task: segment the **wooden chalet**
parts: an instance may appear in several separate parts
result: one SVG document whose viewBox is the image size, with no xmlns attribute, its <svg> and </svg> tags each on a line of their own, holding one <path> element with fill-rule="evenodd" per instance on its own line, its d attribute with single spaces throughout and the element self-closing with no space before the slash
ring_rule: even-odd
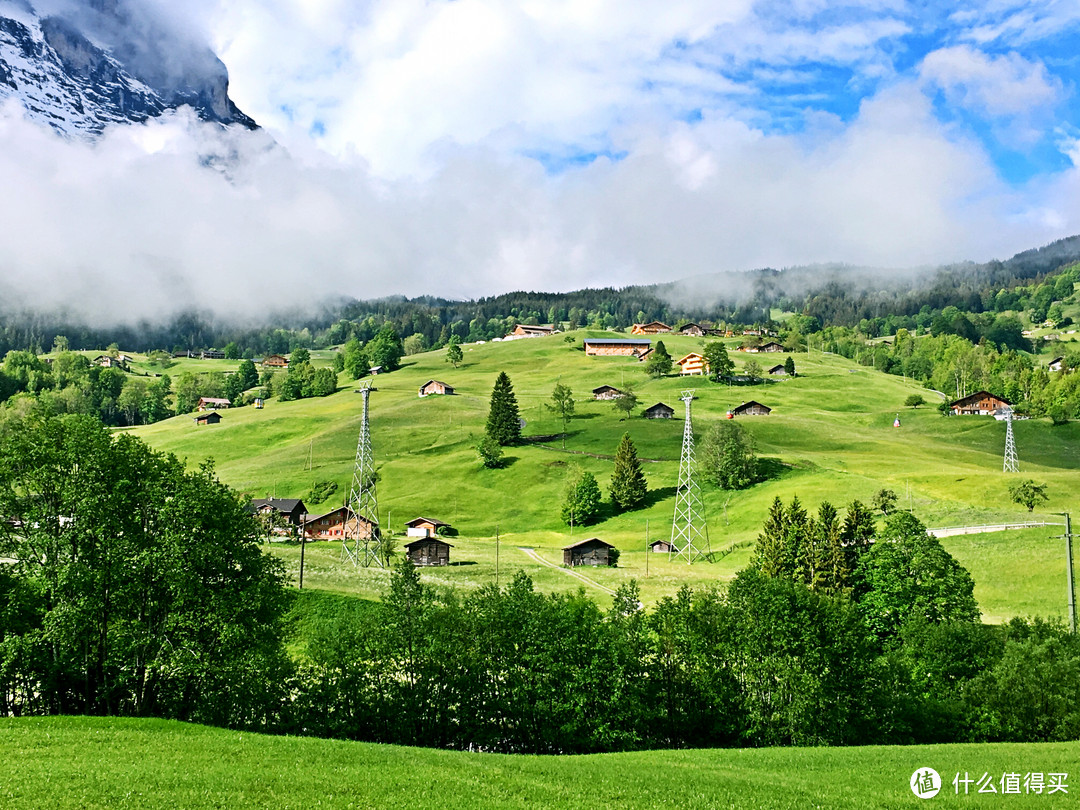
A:
<svg viewBox="0 0 1080 810">
<path fill-rule="evenodd" d="M 677 551 L 670 540 L 661 539 L 652 542 L 649 547 L 651 552 L 656 553 L 671 553 Z"/>
<path fill-rule="evenodd" d="M 115 358 L 109 355 L 100 355 L 92 361 L 93 364 L 103 368 L 119 368 L 124 369 L 130 358 L 122 355 Z"/>
<path fill-rule="evenodd" d="M 699 375 L 705 375 L 708 371 L 708 364 L 703 355 L 696 353 L 691 353 L 674 362 L 680 367 L 680 376 Z"/>
<path fill-rule="evenodd" d="M 639 353 L 638 352 L 637 357 L 639 362 L 646 362 L 652 355 L 655 350 L 651 347 Z"/>
<path fill-rule="evenodd" d="M 432 395 L 453 395 L 454 391 L 453 387 L 443 382 L 435 380 L 429 380 L 420 386 L 418 396 L 422 398 Z"/>
<path fill-rule="evenodd" d="M 285 499 L 267 498 L 265 499 L 254 499 L 251 504 L 251 511 L 263 515 L 275 512 L 282 514 L 292 524 L 300 526 L 307 512 L 307 508 L 301 499 Z"/>
<path fill-rule="evenodd" d="M 584 348 L 587 356 L 632 356 L 637 357 L 651 348 L 651 340 L 633 339 L 588 338 L 584 340 Z"/>
<path fill-rule="evenodd" d="M 778 376 L 786 376 L 787 374 L 786 369 L 784 364 L 778 364 L 768 369 L 767 372 L 769 375 Z"/>
<path fill-rule="evenodd" d="M 1012 403 L 985 391 L 980 391 L 954 401 L 948 406 L 955 415 L 993 415 L 1011 407 Z"/>
<path fill-rule="evenodd" d="M 752 400 L 732 409 L 728 412 L 730 416 L 766 416 L 770 414 L 772 409 L 758 402 Z"/>
<path fill-rule="evenodd" d="M 200 414 L 194 417 L 195 425 L 204 425 L 217 424 L 222 421 L 221 415 L 215 411 L 208 411 L 210 412 Z"/>
<path fill-rule="evenodd" d="M 708 330 L 704 327 L 695 323 L 690 323 L 685 325 L 678 330 L 678 334 L 690 336 L 703 337 L 707 334 Z"/>
<path fill-rule="evenodd" d="M 781 353 L 787 351 L 780 343 L 773 341 L 765 343 L 758 347 L 757 351 L 764 353 Z"/>
<path fill-rule="evenodd" d="M 1057 372 L 1063 370 L 1064 366 L 1064 357 L 1056 357 L 1049 362 L 1048 366 L 1048 370 L 1053 372 Z"/>
<path fill-rule="evenodd" d="M 209 349 L 201 352 L 201 359 L 225 359 L 225 352 L 221 350 Z"/>
<path fill-rule="evenodd" d="M 594 400 L 613 400 L 623 395 L 619 389 L 609 385 L 603 385 L 592 390 Z"/>
<path fill-rule="evenodd" d="M 597 538 L 591 538 L 563 547 L 563 565 L 573 567 L 584 565 L 595 566 L 606 566 L 610 565 L 609 551 L 615 546 Z"/>
<path fill-rule="evenodd" d="M 273 354 L 264 358 L 262 362 L 263 367 L 270 368 L 287 368 L 289 362 L 287 358 L 281 355 Z"/>
<path fill-rule="evenodd" d="M 509 334 L 513 337 L 536 337 L 549 335 L 553 334 L 557 331 L 554 325 L 536 325 L 518 324 Z"/>
<path fill-rule="evenodd" d="M 639 335 L 650 334 L 664 334 L 672 332 L 672 328 L 662 322 L 655 321 L 643 324 L 633 324 L 631 330 L 631 334 Z"/>
<path fill-rule="evenodd" d="M 434 519 L 423 517 L 418 517 L 405 523 L 407 536 L 414 537 L 436 537 L 440 529 L 451 529 L 450 524 Z"/>
<path fill-rule="evenodd" d="M 231 401 L 225 398 L 201 397 L 198 402 L 197 409 L 199 411 L 227 409 L 231 406 Z"/>
<path fill-rule="evenodd" d="M 445 566 L 450 564 L 450 552 L 451 544 L 437 537 L 422 537 L 404 545 L 407 557 L 415 566 Z"/>
<path fill-rule="evenodd" d="M 671 419 L 674 415 L 674 409 L 663 403 L 658 403 L 644 410 L 643 417 L 649 419 Z"/>
<path fill-rule="evenodd" d="M 303 526 L 303 533 L 306 538 L 327 540 L 340 539 L 347 537 L 372 537 L 372 524 L 365 519 L 357 517 L 351 508 L 347 506 L 342 506 L 326 513 L 308 519 Z"/>
</svg>

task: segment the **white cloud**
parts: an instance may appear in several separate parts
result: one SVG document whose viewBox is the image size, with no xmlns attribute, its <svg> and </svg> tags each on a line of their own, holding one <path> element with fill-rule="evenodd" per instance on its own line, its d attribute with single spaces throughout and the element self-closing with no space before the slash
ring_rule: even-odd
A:
<svg viewBox="0 0 1080 810">
<path fill-rule="evenodd" d="M 1042 63 L 1028 60 L 1014 52 L 999 56 L 991 56 L 964 44 L 933 51 L 924 58 L 919 71 L 922 79 L 941 88 L 951 102 L 988 117 L 1012 116 L 1029 112 L 1037 108 L 1053 105 L 1060 99 L 1062 92 L 1060 81 L 1050 75 Z"/>
</svg>

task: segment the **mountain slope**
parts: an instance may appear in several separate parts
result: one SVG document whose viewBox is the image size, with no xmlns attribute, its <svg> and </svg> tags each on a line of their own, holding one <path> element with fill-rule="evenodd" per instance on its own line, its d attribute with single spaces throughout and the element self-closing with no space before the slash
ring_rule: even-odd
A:
<svg viewBox="0 0 1080 810">
<path fill-rule="evenodd" d="M 118 4 L 90 3 L 90 7 L 62 16 L 41 16 L 23 0 L 0 0 L 0 104 L 11 98 L 21 103 L 29 118 L 67 135 L 93 136 L 112 123 L 139 123 L 182 105 L 189 105 L 205 120 L 254 128 L 255 122 L 239 110 L 229 98 L 226 67 L 209 52 L 159 31 L 152 43 L 157 49 L 124 33 L 130 13 Z"/>
</svg>

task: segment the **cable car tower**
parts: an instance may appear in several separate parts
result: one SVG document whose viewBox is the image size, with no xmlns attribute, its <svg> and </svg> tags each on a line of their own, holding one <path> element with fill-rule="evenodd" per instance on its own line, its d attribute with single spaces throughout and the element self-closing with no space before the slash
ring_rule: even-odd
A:
<svg viewBox="0 0 1080 810">
<path fill-rule="evenodd" d="M 1015 473 L 1019 472 L 1018 461 L 1013 432 L 1013 412 L 1011 408 L 1006 408 L 1005 413 L 1007 428 L 1003 471 L 1007 473 Z"/>
<path fill-rule="evenodd" d="M 685 557 L 689 565 L 701 559 L 708 559 L 711 552 L 703 503 L 699 486 L 695 477 L 694 441 L 691 418 L 691 403 L 694 398 L 694 389 L 683 390 L 680 398 L 685 404 L 685 422 L 674 516 L 671 538 L 671 547 L 677 557 Z"/>
<path fill-rule="evenodd" d="M 381 552 L 382 541 L 378 518 L 378 509 L 376 491 L 376 473 L 371 442 L 369 416 L 369 399 L 371 390 L 370 383 L 359 389 L 363 399 L 362 419 L 348 505 L 350 514 L 346 514 L 346 519 L 342 554 L 349 557 L 355 565 L 369 567 L 373 564 L 384 568 Z"/>
</svg>

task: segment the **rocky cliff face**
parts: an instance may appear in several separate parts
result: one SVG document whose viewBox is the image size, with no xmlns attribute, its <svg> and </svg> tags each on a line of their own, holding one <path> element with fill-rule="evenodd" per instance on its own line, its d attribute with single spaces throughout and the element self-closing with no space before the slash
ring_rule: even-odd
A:
<svg viewBox="0 0 1080 810">
<path fill-rule="evenodd" d="M 178 38 L 171 39 L 167 29 L 147 24 L 147 17 L 139 18 L 119 0 L 91 0 L 60 15 L 40 16 L 26 0 L 0 0 L 0 104 L 11 97 L 20 101 L 28 116 L 65 134 L 92 136 L 112 123 L 137 123 L 187 104 L 204 120 L 255 128 L 255 122 L 239 110 L 228 96 L 228 75 L 224 65 L 210 51 Z"/>
</svg>

